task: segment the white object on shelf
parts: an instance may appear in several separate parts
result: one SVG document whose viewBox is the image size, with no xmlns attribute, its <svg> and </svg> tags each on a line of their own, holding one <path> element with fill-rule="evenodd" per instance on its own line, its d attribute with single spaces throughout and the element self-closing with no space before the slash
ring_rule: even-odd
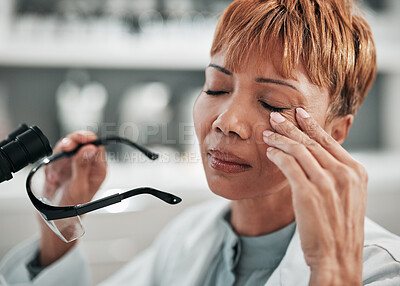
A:
<svg viewBox="0 0 400 286">
<path fill-rule="evenodd" d="M 0 43 L 3 44 L 8 40 L 11 24 L 12 16 L 14 8 L 14 1 L 12 0 L 1 0 L 0 3 Z"/>
<path fill-rule="evenodd" d="M 99 125 L 103 120 L 104 110 L 108 97 L 107 91 L 102 84 L 95 82 L 88 83 L 81 88 L 78 85 L 71 81 L 64 81 L 57 90 L 56 101 L 58 113 L 58 117 L 61 125 L 63 134 L 67 134 L 77 130 L 89 130 L 96 131 L 99 129 Z"/>
<path fill-rule="evenodd" d="M 215 19 L 202 19 L 204 21 L 178 22 L 174 20 L 148 25 L 144 23 L 142 28 L 144 31 L 140 34 L 129 34 L 125 27 L 119 22 L 104 19 L 96 21 L 78 21 L 61 23 L 51 18 L 42 18 L 34 16 L 24 16 L 14 20 L 14 26 L 9 28 L 10 36 L 6 43 L 0 46 L 0 65 L 7 66 L 73 67 L 100 68 L 140 68 L 163 69 L 203 69 L 209 61 L 209 51 L 216 23 Z"/>
</svg>

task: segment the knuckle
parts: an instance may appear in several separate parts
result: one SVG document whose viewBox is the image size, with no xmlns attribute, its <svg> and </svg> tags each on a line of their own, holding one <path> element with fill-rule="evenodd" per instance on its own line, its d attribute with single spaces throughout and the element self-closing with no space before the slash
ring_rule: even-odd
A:
<svg viewBox="0 0 400 286">
<path fill-rule="evenodd" d="M 291 153 L 297 153 L 304 152 L 305 150 L 305 149 L 304 145 L 301 144 L 297 142 L 294 142 L 288 145 L 288 151 Z"/>
<path fill-rule="evenodd" d="M 316 123 L 314 122 L 311 123 L 305 127 L 307 133 L 311 135 L 312 136 L 316 135 L 318 131 L 318 127 Z"/>
<path fill-rule="evenodd" d="M 333 140 L 329 135 L 325 134 L 320 137 L 321 143 L 322 145 L 327 146 L 331 145 L 333 143 L 332 140 Z"/>
<path fill-rule="evenodd" d="M 304 145 L 300 144 L 296 144 L 295 147 L 295 152 L 298 154 L 303 154 L 307 152 L 307 148 Z"/>
<path fill-rule="evenodd" d="M 319 173 L 316 178 L 316 183 L 320 186 L 322 186 L 322 189 L 325 191 L 331 190 L 333 185 L 333 181 L 332 178 L 323 172 Z"/>
<path fill-rule="evenodd" d="M 348 168 L 344 168 L 342 172 L 340 174 L 339 172 L 341 180 L 346 183 L 349 183 L 353 181 L 354 177 L 352 173 Z"/>
<path fill-rule="evenodd" d="M 336 165 L 334 169 L 334 173 L 340 176 L 342 174 L 344 174 L 348 172 L 348 169 L 344 164 L 340 163 Z"/>
<path fill-rule="evenodd" d="M 359 175 L 360 179 L 364 182 L 368 182 L 368 174 L 367 170 L 362 164 L 358 163 L 357 162 L 355 169 L 357 174 Z"/>
<path fill-rule="evenodd" d="M 295 130 L 296 132 L 297 127 L 292 124 L 287 124 L 286 127 L 287 132 L 290 134 L 294 134 Z"/>
<path fill-rule="evenodd" d="M 276 142 L 279 138 L 278 134 L 279 136 L 279 134 L 274 132 L 274 133 L 270 135 L 267 137 L 265 137 L 268 142 Z"/>
<path fill-rule="evenodd" d="M 307 188 L 307 192 L 303 192 L 305 193 L 299 197 L 303 202 L 303 203 L 307 204 L 307 206 L 313 209 L 319 209 L 321 205 L 321 195 L 315 189 L 310 186 Z"/>
<path fill-rule="evenodd" d="M 283 134 L 288 135 L 292 135 L 295 131 L 296 127 L 293 124 L 289 123 L 286 119 L 286 121 L 278 125 L 277 127 Z"/>
<path fill-rule="evenodd" d="M 351 185 L 354 181 L 354 172 L 352 169 L 345 165 L 341 163 L 339 163 L 332 169 L 331 173 L 332 179 L 335 183 L 336 186 L 340 188 L 346 188 Z"/>
<path fill-rule="evenodd" d="M 321 147 L 319 143 L 314 140 L 310 138 L 305 138 L 304 141 L 304 145 L 308 148 L 313 150 L 317 150 L 316 149 Z"/>
</svg>

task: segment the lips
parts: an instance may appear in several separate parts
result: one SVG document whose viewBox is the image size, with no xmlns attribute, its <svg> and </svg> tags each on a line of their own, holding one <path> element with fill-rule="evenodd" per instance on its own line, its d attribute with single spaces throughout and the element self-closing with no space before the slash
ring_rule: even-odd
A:
<svg viewBox="0 0 400 286">
<path fill-rule="evenodd" d="M 232 153 L 218 149 L 213 148 L 208 150 L 208 154 L 210 166 L 214 169 L 228 173 L 236 173 L 243 172 L 248 170 L 252 167 L 249 162 L 243 159 Z"/>
</svg>

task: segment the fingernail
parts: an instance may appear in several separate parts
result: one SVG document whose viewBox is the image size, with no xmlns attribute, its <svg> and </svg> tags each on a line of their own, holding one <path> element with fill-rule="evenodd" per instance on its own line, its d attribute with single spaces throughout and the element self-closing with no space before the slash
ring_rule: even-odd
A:
<svg viewBox="0 0 400 286">
<path fill-rule="evenodd" d="M 273 132 L 269 130 L 265 130 L 264 132 L 263 130 L 263 135 L 267 137 L 273 134 L 275 132 Z"/>
<path fill-rule="evenodd" d="M 280 113 L 276 112 L 271 112 L 270 115 L 271 119 L 275 122 L 277 123 L 281 123 L 285 121 L 285 119 Z"/>
<path fill-rule="evenodd" d="M 296 108 L 296 112 L 298 113 L 301 118 L 309 118 L 310 116 L 304 109 L 299 107 L 300 108 Z"/>
<path fill-rule="evenodd" d="M 63 138 L 62 141 L 63 146 L 68 146 L 73 142 L 68 138 Z"/>
</svg>

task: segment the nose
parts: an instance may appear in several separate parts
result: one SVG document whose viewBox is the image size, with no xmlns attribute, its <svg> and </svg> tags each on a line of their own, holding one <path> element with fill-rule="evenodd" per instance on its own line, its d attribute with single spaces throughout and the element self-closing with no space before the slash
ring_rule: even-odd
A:
<svg viewBox="0 0 400 286">
<path fill-rule="evenodd" d="M 243 140 L 250 139 L 252 131 L 251 132 L 250 116 L 249 112 L 251 109 L 245 101 L 239 98 L 235 98 L 232 94 L 232 97 L 229 103 L 219 115 L 213 123 L 212 125 L 212 129 L 218 132 L 222 132 L 225 136 L 236 136 Z"/>
</svg>

